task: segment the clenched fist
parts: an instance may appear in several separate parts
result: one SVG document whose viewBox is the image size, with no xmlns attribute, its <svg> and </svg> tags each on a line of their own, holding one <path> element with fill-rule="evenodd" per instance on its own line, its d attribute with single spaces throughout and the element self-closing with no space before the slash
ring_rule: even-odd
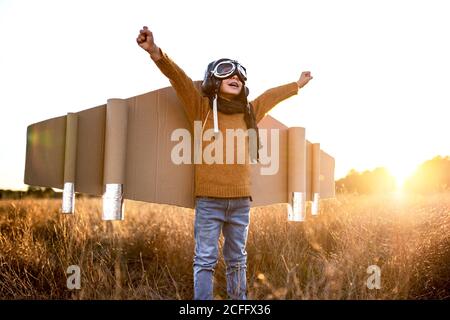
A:
<svg viewBox="0 0 450 320">
<path fill-rule="evenodd" d="M 303 71 L 301 75 L 299 80 L 297 82 L 299 88 L 301 88 L 307 84 L 313 77 L 311 76 L 311 72 L 307 71 Z"/>
<path fill-rule="evenodd" d="M 149 30 L 147 26 L 145 26 L 141 29 L 139 34 L 136 40 L 139 46 L 150 54 L 153 59 L 155 60 L 159 59 L 160 55 L 159 47 L 155 44 L 153 35 L 151 31 Z"/>
</svg>

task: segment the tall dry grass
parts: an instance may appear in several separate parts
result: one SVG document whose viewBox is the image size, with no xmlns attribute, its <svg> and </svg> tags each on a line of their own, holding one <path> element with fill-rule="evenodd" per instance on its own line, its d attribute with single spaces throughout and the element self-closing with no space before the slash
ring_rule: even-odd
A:
<svg viewBox="0 0 450 320">
<path fill-rule="evenodd" d="M 310 217 L 303 223 L 288 222 L 284 204 L 252 209 L 248 247 L 248 296 L 252 299 L 399 299 L 450 298 L 450 194 L 440 194 L 426 197 L 366 196 L 342 195 L 332 201 L 323 201 L 319 217 Z M 64 215 L 59 213 L 60 200 L 32 200 L 0 201 L 0 299 L 192 299 L 193 222 L 194 210 L 130 201 L 125 202 L 125 221 L 106 222 L 101 220 L 101 199 L 77 198 L 75 215 Z M 226 299 L 225 265 L 221 256 L 216 269 L 215 294 L 217 299 Z M 69 265 L 78 265 L 81 269 L 81 290 L 68 290 L 66 286 L 66 271 Z M 366 271 L 369 265 L 378 265 L 381 269 L 381 289 L 368 289 L 365 282 L 369 276 Z"/>
</svg>

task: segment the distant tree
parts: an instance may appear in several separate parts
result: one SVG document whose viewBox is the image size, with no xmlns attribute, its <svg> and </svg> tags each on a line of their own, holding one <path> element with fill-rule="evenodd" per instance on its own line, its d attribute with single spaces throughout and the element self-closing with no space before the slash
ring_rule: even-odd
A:
<svg viewBox="0 0 450 320">
<path fill-rule="evenodd" d="M 24 191 L 16 191 L 10 190 L 6 189 L 8 190 L 0 190 L 0 199 L 21 199 L 23 196 Z"/>
<path fill-rule="evenodd" d="M 450 191 L 450 156 L 445 157 L 437 156 L 432 159 L 426 161 L 419 166 L 416 171 L 405 183 L 405 189 L 410 192 L 424 194 L 445 191 Z"/>
<path fill-rule="evenodd" d="M 36 186 L 28 186 L 28 188 L 26 192 L 26 196 L 29 197 L 34 197 L 38 198 L 42 197 L 42 194 L 45 189 L 45 188 L 40 187 Z"/>
<path fill-rule="evenodd" d="M 346 177 L 343 178 L 336 181 L 336 192 L 341 193 L 350 193 L 365 194 L 384 193 L 393 192 L 396 187 L 395 178 L 384 168 L 377 168 L 371 171 L 367 170 L 361 173 L 353 169 L 349 171 Z"/>
</svg>

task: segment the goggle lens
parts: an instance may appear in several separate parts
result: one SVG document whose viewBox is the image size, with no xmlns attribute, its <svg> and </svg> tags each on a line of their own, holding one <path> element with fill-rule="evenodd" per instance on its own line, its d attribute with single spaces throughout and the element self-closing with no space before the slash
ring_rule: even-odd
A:
<svg viewBox="0 0 450 320">
<path fill-rule="evenodd" d="M 227 76 L 233 73 L 235 69 L 235 65 L 229 62 L 225 62 L 227 63 L 222 63 L 217 66 L 216 71 L 216 76 L 221 76 L 219 77 Z"/>
<path fill-rule="evenodd" d="M 246 81 L 247 80 L 247 76 L 246 69 L 240 65 L 238 65 L 238 70 L 239 72 L 243 77 Z"/>
</svg>

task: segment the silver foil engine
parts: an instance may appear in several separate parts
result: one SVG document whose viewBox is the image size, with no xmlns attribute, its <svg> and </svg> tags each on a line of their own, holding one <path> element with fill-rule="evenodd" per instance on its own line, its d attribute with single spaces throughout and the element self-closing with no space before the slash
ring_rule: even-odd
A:
<svg viewBox="0 0 450 320">
<path fill-rule="evenodd" d="M 73 214 L 74 212 L 75 198 L 74 183 L 70 182 L 65 182 L 64 185 L 63 193 L 62 198 L 62 205 L 61 212 L 65 214 Z"/>
<path fill-rule="evenodd" d="M 123 191 L 123 184 L 105 184 L 106 190 L 102 197 L 103 199 L 103 209 L 102 220 L 124 220 L 124 214 Z"/>
<path fill-rule="evenodd" d="M 311 214 L 314 216 L 318 215 L 319 211 L 319 204 L 320 194 L 318 193 L 314 193 L 312 205 L 311 210 Z"/>
<path fill-rule="evenodd" d="M 288 221 L 295 221 L 300 222 L 305 220 L 306 213 L 305 200 L 305 193 L 301 192 L 293 192 L 292 194 L 292 198 L 291 202 L 288 206 Z"/>
</svg>

